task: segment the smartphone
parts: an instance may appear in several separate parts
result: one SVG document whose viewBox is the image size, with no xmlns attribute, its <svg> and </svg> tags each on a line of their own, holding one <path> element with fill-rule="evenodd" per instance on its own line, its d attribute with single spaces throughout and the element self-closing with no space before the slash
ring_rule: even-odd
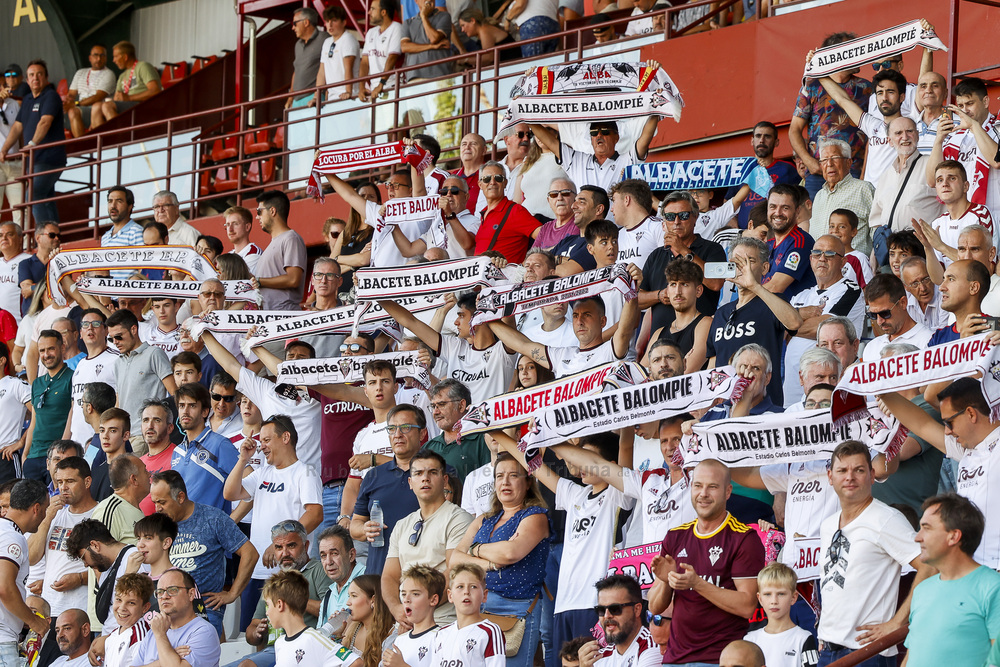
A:
<svg viewBox="0 0 1000 667">
<path fill-rule="evenodd" d="M 714 279 L 734 278 L 736 275 L 736 265 L 731 262 L 705 262 L 704 277 Z"/>
<path fill-rule="evenodd" d="M 988 331 L 1000 331 L 1000 317 L 988 316 L 983 318 L 988 326 Z"/>
</svg>

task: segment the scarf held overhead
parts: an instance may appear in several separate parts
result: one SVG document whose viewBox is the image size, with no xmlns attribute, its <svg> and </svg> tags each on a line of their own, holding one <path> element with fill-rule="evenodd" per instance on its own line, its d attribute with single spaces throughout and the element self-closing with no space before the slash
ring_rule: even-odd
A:
<svg viewBox="0 0 1000 667">
<path fill-rule="evenodd" d="M 511 99 L 527 95 L 544 95 L 591 91 L 596 89 L 639 92 L 660 89 L 676 99 L 679 106 L 683 106 L 683 99 L 667 73 L 660 67 L 651 67 L 643 63 L 586 63 L 537 67 L 530 70 L 516 81 L 511 91 Z"/>
<path fill-rule="evenodd" d="M 165 281 L 125 280 L 101 277 L 81 276 L 76 283 L 77 290 L 83 293 L 114 298 L 123 297 L 155 297 L 185 299 L 197 299 L 202 283 L 191 281 Z M 249 280 L 235 280 L 233 281 L 222 281 L 225 289 L 225 299 L 229 301 L 252 302 L 260 304 L 260 295 Z"/>
<path fill-rule="evenodd" d="M 390 268 L 362 268 L 355 271 L 356 297 L 358 301 L 378 300 L 456 292 L 483 285 L 489 286 L 506 283 L 507 279 L 502 272 L 494 266 L 489 257 L 473 257 L 468 259 L 446 260 Z"/>
<path fill-rule="evenodd" d="M 325 201 L 322 189 L 321 179 L 323 175 L 379 168 L 398 165 L 402 163 L 410 164 L 422 171 L 431 165 L 431 155 L 416 145 L 407 145 L 400 141 L 366 147 L 338 149 L 319 151 L 312 168 L 306 191 L 308 196 L 321 201 Z"/>
<path fill-rule="evenodd" d="M 934 31 L 926 31 L 922 28 L 920 20 L 914 20 L 876 33 L 816 50 L 805 68 L 803 79 L 821 78 L 843 70 L 855 68 L 866 63 L 902 53 L 920 47 L 936 50 L 948 50 Z"/>
<path fill-rule="evenodd" d="M 75 272 L 131 269 L 137 271 L 160 269 L 180 271 L 200 282 L 218 276 L 212 262 L 189 246 L 123 246 L 121 247 L 93 248 L 61 251 L 49 260 L 47 273 L 48 287 L 51 295 L 58 306 L 65 306 L 67 302 L 59 284 L 62 277 Z"/>
<path fill-rule="evenodd" d="M 426 390 L 430 388 L 430 373 L 418 360 L 418 351 L 407 351 L 349 357 L 306 359 L 282 362 L 278 366 L 277 382 L 281 384 L 306 385 L 337 384 L 363 382 L 365 365 L 370 361 L 381 360 L 390 361 L 395 368 L 397 377 L 413 378 L 422 389 Z"/>
</svg>

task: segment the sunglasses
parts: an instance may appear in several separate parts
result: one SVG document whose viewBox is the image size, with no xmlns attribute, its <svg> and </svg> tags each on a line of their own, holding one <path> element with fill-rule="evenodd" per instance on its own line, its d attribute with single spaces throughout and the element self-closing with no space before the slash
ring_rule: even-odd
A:
<svg viewBox="0 0 1000 667">
<path fill-rule="evenodd" d="M 901 61 L 894 59 L 888 59 L 878 62 L 872 63 L 872 69 L 877 72 L 883 69 L 889 68 L 895 63 Z"/>
<path fill-rule="evenodd" d="M 957 412 L 950 417 L 942 420 L 942 422 L 949 430 L 953 430 L 953 421 L 959 416 L 965 412 L 965 410 Z"/>
<path fill-rule="evenodd" d="M 533 131 L 529 130 L 527 131 L 519 131 L 515 133 L 518 139 L 522 139 L 526 137 L 530 139 L 534 137 Z"/>
<path fill-rule="evenodd" d="M 359 344 L 356 343 L 352 344 L 341 344 L 339 349 L 341 353 L 350 351 L 355 353 L 360 351 L 369 352 L 367 348 Z"/>
<path fill-rule="evenodd" d="M 4 73 L 5 78 L 6 77 L 16 77 L 21 76 L 18 72 L 9 71 Z"/>
<path fill-rule="evenodd" d="M 407 434 L 414 429 L 419 428 L 419 426 L 414 424 L 402 424 L 400 425 L 388 425 L 386 428 L 387 433 L 391 435 L 396 433 L 398 429 L 398 431 L 403 434 Z"/>
<path fill-rule="evenodd" d="M 213 297 L 222 298 L 225 296 L 225 293 L 221 291 L 209 291 L 205 292 L 199 292 L 199 296 Z"/>
<path fill-rule="evenodd" d="M 657 614 L 653 614 L 647 610 L 646 615 L 647 623 L 651 623 L 657 626 L 662 626 L 663 622 L 668 622 L 672 620 L 672 617 L 668 617 L 663 615 Z"/>
<path fill-rule="evenodd" d="M 879 318 L 885 320 L 892 318 L 892 310 L 899 302 L 901 299 L 891 305 L 889 309 L 878 311 L 873 311 L 866 308 L 866 315 L 870 320 L 874 321 Z"/>
<path fill-rule="evenodd" d="M 455 196 L 463 193 L 463 191 L 460 187 L 456 186 L 449 186 L 447 187 L 443 187 L 439 189 L 439 194 L 446 195 L 450 195 Z"/>
<path fill-rule="evenodd" d="M 109 335 L 106 339 L 110 342 L 120 342 L 124 339 L 124 335 L 122 334 L 118 334 L 114 335 Z"/>
<path fill-rule="evenodd" d="M 410 535 L 408 539 L 408 543 L 411 547 L 415 547 L 418 543 L 424 526 L 424 522 L 422 519 L 417 521 L 414 525 L 414 532 Z"/>
<path fill-rule="evenodd" d="M 45 404 L 45 400 L 47 395 L 53 386 L 51 382 L 43 391 L 39 397 L 36 407 L 38 409 L 43 409 Z"/>
<path fill-rule="evenodd" d="M 686 221 L 690 219 L 694 212 L 688 211 L 684 211 L 682 212 L 667 212 L 663 214 L 663 218 L 667 221 L 672 222 L 679 218 L 682 221 Z"/>
<path fill-rule="evenodd" d="M 556 191 L 548 191 L 548 198 L 557 198 L 561 197 L 566 198 L 571 198 L 576 196 L 576 192 L 568 189 Z"/>
<path fill-rule="evenodd" d="M 224 401 L 226 403 L 231 403 L 235 401 L 236 397 L 235 395 L 223 395 L 215 393 L 211 393 L 211 399 L 216 402 L 220 401 Z"/>
<path fill-rule="evenodd" d="M 621 615 L 624 609 L 637 603 L 629 603 L 625 604 L 619 604 L 601 605 L 599 604 L 594 606 L 594 610 L 599 617 L 603 617 L 606 612 L 610 612 L 613 616 Z"/>
<path fill-rule="evenodd" d="M 612 132 L 611 128 L 603 127 L 604 128 L 590 129 L 590 137 L 596 137 L 599 135 L 605 136 L 609 136 Z"/>
<path fill-rule="evenodd" d="M 49 232 L 47 233 L 40 234 L 40 236 L 46 236 L 52 239 L 60 238 L 60 233 Z"/>
<path fill-rule="evenodd" d="M 480 177 L 480 181 L 483 183 L 488 184 L 492 182 L 499 183 L 503 183 L 506 179 L 506 175 L 496 174 L 494 175 L 488 175 Z"/>
<path fill-rule="evenodd" d="M 842 253 L 838 253 L 835 251 L 829 250 L 825 251 L 816 249 L 812 249 L 810 254 L 814 257 L 818 257 L 822 256 L 828 258 L 839 257 L 843 257 Z"/>
</svg>

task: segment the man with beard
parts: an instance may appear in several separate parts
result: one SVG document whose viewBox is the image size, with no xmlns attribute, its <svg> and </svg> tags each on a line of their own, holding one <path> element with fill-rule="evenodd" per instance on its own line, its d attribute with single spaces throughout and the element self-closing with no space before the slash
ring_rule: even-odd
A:
<svg viewBox="0 0 1000 667">
<path fill-rule="evenodd" d="M 264 310 L 298 310 L 303 297 L 304 282 L 303 278 L 307 259 L 305 245 L 301 236 L 289 227 L 288 220 L 290 206 L 287 194 L 278 190 L 268 190 L 258 196 L 257 215 L 263 231 L 272 238 L 260 257 L 256 266 L 255 283 L 260 289 Z"/>
<path fill-rule="evenodd" d="M 642 624 L 643 606 L 642 592 L 638 582 L 634 577 L 623 574 L 615 574 L 595 583 L 598 594 L 598 604 L 596 608 L 604 635 L 606 645 L 602 648 L 596 640 L 583 645 L 578 652 L 581 667 L 655 667 L 661 664 L 662 657 L 649 629 Z"/>
<path fill-rule="evenodd" d="M 72 405 L 72 371 L 63 360 L 63 339 L 59 333 L 49 328 L 40 332 L 38 339 L 39 358 L 46 372 L 39 375 L 32 384 L 32 418 L 27 440 L 31 443 L 29 451 L 16 454 L 24 457 L 23 477 L 45 481 L 45 461 L 50 444 L 61 438 L 66 428 Z"/>
<path fill-rule="evenodd" d="M 918 151 L 918 125 L 910 118 L 901 116 L 888 123 L 888 140 L 894 152 L 894 159 L 888 164 L 877 182 L 869 217 L 869 228 L 874 231 L 878 226 L 889 225 L 889 232 L 895 232 L 910 228 L 912 219 L 930 220 L 938 217 L 943 209 L 941 202 L 937 200 L 935 190 L 925 182 L 926 165 L 930 158 Z M 941 75 L 930 73 L 934 78 Z M 831 229 L 834 223 L 831 219 Z"/>
<path fill-rule="evenodd" d="M 143 227 L 131 219 L 135 201 L 132 191 L 120 185 L 116 185 L 109 190 L 107 199 L 108 215 L 113 227 L 101 236 L 101 247 L 139 246 L 144 245 L 143 238 Z M 111 270 L 111 276 L 116 279 L 127 279 L 134 271 L 127 269 Z"/>
<path fill-rule="evenodd" d="M 779 144 L 778 131 L 775 125 L 769 121 L 760 121 L 752 128 L 751 146 L 758 165 L 765 168 L 775 185 L 785 183 L 793 185 L 798 184 L 801 180 L 793 163 L 787 161 L 774 158 L 775 149 Z M 767 199 L 751 190 L 739 205 L 737 213 L 737 224 L 740 229 L 746 229 L 751 209 Z M 737 196 L 742 186 L 734 186 L 725 193 L 727 201 Z"/>
<path fill-rule="evenodd" d="M 210 407 L 210 394 L 200 383 L 189 383 L 178 388 L 176 394 L 178 422 L 185 433 L 185 440 L 176 446 L 171 461 L 171 469 L 180 473 L 184 478 L 189 492 L 203 503 L 214 506 L 226 512 L 230 511 L 230 504 L 225 497 L 223 480 L 237 464 L 236 452 L 228 439 L 214 432 L 206 422 Z"/>
<path fill-rule="evenodd" d="M 66 549 L 71 559 L 82 561 L 85 566 L 100 574 L 94 585 L 94 608 L 99 622 L 106 625 L 102 634 L 108 634 L 108 630 L 118 626 L 111 609 L 114 598 L 114 590 L 117 579 L 125 574 L 128 563 L 128 555 L 135 547 L 117 540 L 102 522 L 92 519 L 88 519 L 75 526 L 66 541 Z"/>
<path fill-rule="evenodd" d="M 79 609 L 69 609 L 61 614 L 56 620 L 55 631 L 56 642 L 62 655 L 52 663 L 52 667 L 89 667 L 88 653 L 91 643 L 91 627 L 87 613 Z"/>
<path fill-rule="evenodd" d="M 285 520 L 270 528 L 271 544 L 280 571 L 297 570 L 305 577 L 309 584 L 309 594 L 304 620 L 307 627 L 316 627 L 321 600 L 333 581 L 328 577 L 321 561 L 317 559 L 310 559 L 308 553 L 309 545 L 306 528 L 299 521 Z M 246 630 L 246 642 L 258 651 L 232 663 L 225 667 L 272 667 L 275 663 L 274 645 L 277 635 L 267 622 L 266 603 L 262 596 Z"/>
<path fill-rule="evenodd" d="M 684 374 L 684 354 L 680 347 L 671 338 L 658 338 L 650 344 L 648 355 L 650 378 L 655 381 L 679 376 Z"/>
<path fill-rule="evenodd" d="M 150 624 L 151 632 L 146 635 L 137 650 L 132 664 L 136 666 L 180 665 L 186 663 L 194 667 L 213 667 L 219 664 L 221 652 L 219 638 L 211 624 L 195 614 L 194 604 L 199 592 L 191 575 L 179 569 L 168 570 L 159 580 L 155 593 L 161 611 L 153 614 Z M 176 648 L 185 646 L 189 651 L 183 659 L 178 655 Z"/>
<path fill-rule="evenodd" d="M 814 238 L 821 236 L 815 229 L 811 231 L 812 236 L 799 228 L 796 221 L 798 208 L 800 204 L 798 192 L 794 186 L 780 185 L 771 189 L 768 195 L 767 204 L 768 224 L 774 235 L 767 243 L 770 252 L 769 261 L 769 269 L 762 279 L 765 289 L 788 300 L 802 291 L 815 286 L 815 278 L 809 264 L 809 259 L 814 243 Z"/>
</svg>

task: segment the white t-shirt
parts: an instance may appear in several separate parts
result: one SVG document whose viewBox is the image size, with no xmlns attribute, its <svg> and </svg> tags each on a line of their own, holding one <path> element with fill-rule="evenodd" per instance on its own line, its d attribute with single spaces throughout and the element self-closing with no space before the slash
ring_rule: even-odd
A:
<svg viewBox="0 0 1000 667">
<path fill-rule="evenodd" d="M 17 442 L 21 436 L 25 415 L 27 410 L 26 406 L 31 400 L 31 388 L 25 381 L 13 376 L 5 376 L 0 379 L 0 447 Z"/>
<path fill-rule="evenodd" d="M 609 340 L 593 348 L 582 350 L 578 347 L 547 347 L 546 351 L 551 369 L 557 379 L 612 362 L 621 360 L 615 353 L 613 340 Z"/>
<path fill-rule="evenodd" d="M 545 331 L 542 327 L 544 323 L 539 309 L 537 318 L 528 317 L 520 328 L 521 333 L 531 340 L 542 345 L 554 347 L 573 347 L 579 342 L 574 332 L 570 313 L 567 309 L 567 315 L 559 327 L 551 331 Z"/>
<path fill-rule="evenodd" d="M 769 667 L 814 667 L 818 662 L 818 654 L 815 640 L 811 633 L 801 627 L 795 626 L 783 632 L 772 634 L 767 632 L 762 628 L 749 632 L 744 639 L 757 645 L 764 652 L 765 664 Z"/>
<path fill-rule="evenodd" d="M 695 225 L 694 233 L 699 236 L 706 239 L 710 239 L 730 221 L 737 214 L 738 210 L 734 205 L 732 199 L 729 199 L 720 206 L 708 212 L 700 213 Z"/>
<path fill-rule="evenodd" d="M 993 243 L 995 247 L 1000 243 L 1000 237 L 990 212 L 987 207 L 980 204 L 971 204 L 968 210 L 957 219 L 952 219 L 947 211 L 931 223 L 933 228 L 937 231 L 943 243 L 957 249 L 961 230 L 970 225 L 980 225 L 987 229 L 993 236 Z M 951 264 L 951 260 L 935 249 L 935 254 L 946 268 Z"/>
<path fill-rule="evenodd" d="M 656 643 L 647 627 L 642 627 L 634 639 L 626 649 L 624 653 L 620 653 L 614 645 L 601 648 L 593 667 L 657 667 L 661 664 L 662 656 Z"/>
<path fill-rule="evenodd" d="M 389 438 L 386 430 L 388 422 L 372 422 L 356 434 L 353 447 L 353 455 L 369 454 L 377 454 L 392 457 L 393 455 Z M 362 470 L 350 469 L 350 477 L 363 479 L 372 468 L 368 467 Z"/>
<path fill-rule="evenodd" d="M 324 77 L 327 84 L 353 79 L 358 77 L 360 73 L 360 47 L 358 42 L 351 32 L 345 31 L 336 42 L 332 36 L 327 37 L 323 44 L 320 59 L 321 65 L 324 69 Z M 345 86 L 330 87 L 327 92 L 327 99 L 334 100 L 347 91 Z M 344 67 L 344 58 L 355 56 L 350 76 L 346 75 Z"/>
<path fill-rule="evenodd" d="M 890 342 L 888 334 L 884 334 L 875 338 L 865 346 L 862 356 L 862 361 L 867 362 L 881 360 L 881 353 L 883 348 L 891 342 L 908 343 L 914 344 L 919 348 L 924 349 L 932 336 L 933 332 L 918 322 L 912 328 L 903 334 L 897 336 Z"/>
<path fill-rule="evenodd" d="M 302 461 L 297 462 L 281 470 L 270 464 L 261 465 L 241 481 L 243 488 L 251 497 L 255 516 L 251 526 L 251 541 L 261 556 L 271 543 L 271 527 L 287 519 L 298 519 L 303 513 L 307 505 L 322 505 L 322 484 L 316 470 Z M 255 566 L 252 579 L 265 579 L 278 569 L 264 567 L 260 558 Z"/>
<path fill-rule="evenodd" d="M 998 459 L 1000 448 L 995 447 L 1000 435 L 1000 428 L 993 430 L 981 443 L 971 449 L 963 448 L 953 435 L 945 435 L 945 442 L 947 457 L 958 462 L 958 473 L 957 492 L 975 504 L 985 516 L 985 528 L 982 539 L 973 557 L 977 562 L 993 569 L 1000 567 L 1000 508 L 994 509 L 991 504 L 999 500 L 996 494 L 991 495 L 991 490 L 1000 493 L 1000 463 Z"/>
<path fill-rule="evenodd" d="M 867 158 L 865 164 L 864 179 L 876 187 L 881 176 L 897 157 L 896 151 L 889 142 L 887 125 L 881 114 L 876 115 L 863 111 L 859 128 L 868 138 Z"/>
<path fill-rule="evenodd" d="M 371 27 L 366 34 L 362 55 L 369 57 L 369 73 L 374 75 L 385 71 L 386 62 L 391 54 L 402 54 L 401 45 L 402 28 L 400 23 L 393 22 L 383 33 L 379 26 Z M 397 74 L 391 74 L 382 89 L 388 89 L 396 86 Z M 377 85 L 377 80 L 372 86 Z"/>
<path fill-rule="evenodd" d="M 488 463 L 469 473 L 463 483 L 462 509 L 474 516 L 478 516 L 490 511 L 495 487 L 495 471 L 492 463 Z"/>
<path fill-rule="evenodd" d="M 132 662 L 139 645 L 150 629 L 147 621 L 143 618 L 130 627 L 125 629 L 117 628 L 110 634 L 106 636 L 105 645 L 104 667 L 132 667 Z M 109 618 L 113 617 L 113 613 Z"/>
<path fill-rule="evenodd" d="M 18 277 L 18 268 L 21 261 L 31 256 L 22 252 L 8 261 L 0 254 L 0 308 L 11 313 L 19 323 L 21 319 L 20 303 L 21 299 Z"/>
<path fill-rule="evenodd" d="M 410 667 L 430 667 L 434 663 L 433 644 L 440 626 L 435 625 L 431 628 L 418 634 L 413 630 L 398 636 L 393 644 L 400 652 L 406 664 Z"/>
<path fill-rule="evenodd" d="M 277 414 L 283 414 L 290 417 L 297 432 L 296 454 L 298 459 L 317 469 L 321 469 L 320 435 L 322 407 L 319 401 L 310 397 L 291 400 L 274 392 L 275 384 L 271 381 L 258 376 L 242 367 L 237 383 L 237 391 L 248 397 L 260 410 L 265 420 Z"/>
<path fill-rule="evenodd" d="M 14 583 L 22 599 L 26 596 L 26 582 L 29 571 L 27 539 L 18 526 L 10 519 L 0 518 L 0 559 L 6 560 L 14 564 L 19 569 Z M 8 610 L 4 605 L 0 605 L 0 643 L 16 642 L 24 625 L 23 621 Z M 4 583 L 9 586 L 9 581 Z"/>
<path fill-rule="evenodd" d="M 73 400 L 72 409 L 72 418 L 71 439 L 76 442 L 84 444 L 89 443 L 95 433 L 93 429 L 86 421 L 83 410 L 79 403 L 87 384 L 98 382 L 103 382 L 116 389 L 114 370 L 115 361 L 120 354 L 110 348 L 106 348 L 103 352 L 92 358 L 85 358 L 80 361 L 73 374 L 72 396 Z M 133 432 L 138 433 L 141 425 L 136 424 L 132 426 Z"/>
<path fill-rule="evenodd" d="M 169 359 L 176 355 L 181 351 L 179 345 L 180 324 L 170 331 L 164 331 L 159 328 L 158 324 L 155 320 L 148 323 L 139 323 L 139 330 L 140 339 L 147 344 L 154 347 L 158 347 L 164 351 Z"/>
<path fill-rule="evenodd" d="M 346 667 L 361 659 L 360 655 L 343 646 L 314 628 L 306 627 L 303 631 L 292 637 L 282 634 L 275 642 L 275 667 Z"/>
<path fill-rule="evenodd" d="M 697 518 L 691 498 L 689 484 L 683 476 L 677 483 L 672 484 L 669 471 L 661 468 L 641 472 L 628 468 L 623 468 L 623 484 L 625 496 L 640 503 L 642 523 L 642 544 L 661 542 L 670 529 Z"/>
<path fill-rule="evenodd" d="M 619 253 L 617 259 L 618 263 L 632 263 L 641 268 L 645 265 L 647 259 L 652 252 L 663 245 L 663 232 L 662 221 L 659 217 L 647 216 L 642 222 L 631 229 L 620 228 L 618 235 Z"/>
<path fill-rule="evenodd" d="M 651 15 L 645 18 L 632 20 L 628 23 L 624 35 L 625 37 L 649 34 L 654 31 L 653 15 Z M 637 6 L 632 12 L 631 16 L 639 16 L 647 13 Z"/>
<path fill-rule="evenodd" d="M 599 295 L 605 306 L 605 311 L 606 323 L 604 329 L 606 331 L 615 326 L 620 321 L 622 312 L 624 305 L 624 295 L 617 290 L 608 290 Z"/>
<path fill-rule="evenodd" d="M 393 227 L 398 226 L 406 238 L 411 241 L 421 237 L 429 228 L 433 219 L 429 218 L 415 222 L 404 222 L 397 225 L 386 225 L 379 213 L 380 205 L 374 202 L 366 202 L 366 223 L 373 228 L 371 266 L 376 267 L 389 267 L 405 265 L 408 260 L 401 253 L 392 236 Z"/>
<path fill-rule="evenodd" d="M 907 312 L 914 321 L 928 328 L 931 332 L 948 325 L 952 322 L 953 314 L 943 309 L 941 305 L 941 292 L 936 284 L 933 288 L 933 297 L 924 310 L 911 292 L 906 293 L 907 305 Z"/>
<path fill-rule="evenodd" d="M 440 238 L 435 225 L 431 225 L 427 231 L 421 236 L 428 248 L 433 247 L 440 247 L 445 249 L 451 259 L 457 259 L 469 256 L 456 237 L 453 227 L 455 221 L 445 221 L 446 241 Z M 474 237 L 482 223 L 481 218 L 471 213 L 465 208 L 456 213 L 458 220 L 456 221 Z M 434 185 L 435 192 L 431 193 L 428 186 L 428 194 L 436 194 L 438 187 L 437 182 L 433 179 L 427 179 L 427 186 Z"/>
<path fill-rule="evenodd" d="M 839 530 L 840 510 L 821 523 L 821 589 L 824 611 L 819 620 L 818 636 L 821 641 L 839 644 L 854 649 L 862 647 L 857 638 L 859 625 L 886 623 L 896 613 L 901 569 L 920 555 L 920 546 L 914 540 L 916 534 L 902 513 L 874 498 L 857 518 Z M 893 646 L 880 653 L 885 656 L 896 656 L 897 649 Z"/>
<path fill-rule="evenodd" d="M 852 250 L 845 255 L 845 259 L 842 271 L 845 278 L 852 282 L 859 285 L 866 284 L 872 280 L 874 273 L 871 267 L 870 259 L 860 251 Z M 848 257 L 852 257 L 856 259 L 861 268 L 862 276 L 858 276 L 856 271 L 853 265 L 845 260 Z"/>
<path fill-rule="evenodd" d="M 556 509 L 567 511 L 564 536 L 563 563 L 572 563 L 573 567 L 560 567 L 554 613 L 573 610 L 590 610 L 597 602 L 597 593 L 594 583 L 606 577 L 611 554 L 615 545 L 615 537 L 619 510 L 633 508 L 635 501 L 610 485 L 603 491 L 595 495 L 591 485 L 583 486 L 563 478 L 559 478 L 555 496 Z"/>
<path fill-rule="evenodd" d="M 589 152 L 576 150 L 565 143 L 561 143 L 559 164 L 566 173 L 571 181 L 579 188 L 585 185 L 591 185 L 599 187 L 607 191 L 614 184 L 621 180 L 625 167 L 630 166 L 639 162 L 632 147 L 623 154 L 616 152 L 600 165 L 593 154 Z"/>
<path fill-rule="evenodd" d="M 64 655 L 59 657 L 51 663 L 51 667 L 90 667 L 88 652 L 73 659 L 71 659 Z"/>
<path fill-rule="evenodd" d="M 506 667 L 505 642 L 503 633 L 497 625 L 488 620 L 459 628 L 456 622 L 439 629 L 434 640 L 433 667 Z"/>
<path fill-rule="evenodd" d="M 232 252 L 243 258 L 246 263 L 251 274 L 255 275 L 256 266 L 259 259 L 263 252 L 261 248 L 254 243 L 251 242 L 246 245 L 239 251 L 233 250 Z"/>
<path fill-rule="evenodd" d="M 456 336 L 441 335 L 438 356 L 447 362 L 448 376 L 460 381 L 469 389 L 474 404 L 505 392 L 515 372 L 516 355 L 508 352 L 499 340 L 484 350 L 476 350 L 471 343 Z"/>
<path fill-rule="evenodd" d="M 785 527 L 786 541 L 781 554 L 781 561 L 795 571 L 800 581 L 810 581 L 819 578 L 820 525 L 825 519 L 839 511 L 839 501 L 828 480 L 826 460 L 819 460 L 792 464 L 775 464 L 761 467 L 759 472 L 766 489 L 771 493 L 787 493 L 785 512 Z"/>
<path fill-rule="evenodd" d="M 70 558 L 66 551 L 66 541 L 73 528 L 78 524 L 92 516 L 94 508 L 78 514 L 73 514 L 68 506 L 64 506 L 58 512 L 52 521 L 46 542 L 46 565 L 42 597 L 50 604 L 52 616 L 56 617 L 64 611 L 72 608 L 87 609 L 87 586 L 83 585 L 69 591 L 59 592 L 52 589 L 52 584 L 67 574 L 86 573 L 87 570 L 82 561 Z"/>
</svg>

